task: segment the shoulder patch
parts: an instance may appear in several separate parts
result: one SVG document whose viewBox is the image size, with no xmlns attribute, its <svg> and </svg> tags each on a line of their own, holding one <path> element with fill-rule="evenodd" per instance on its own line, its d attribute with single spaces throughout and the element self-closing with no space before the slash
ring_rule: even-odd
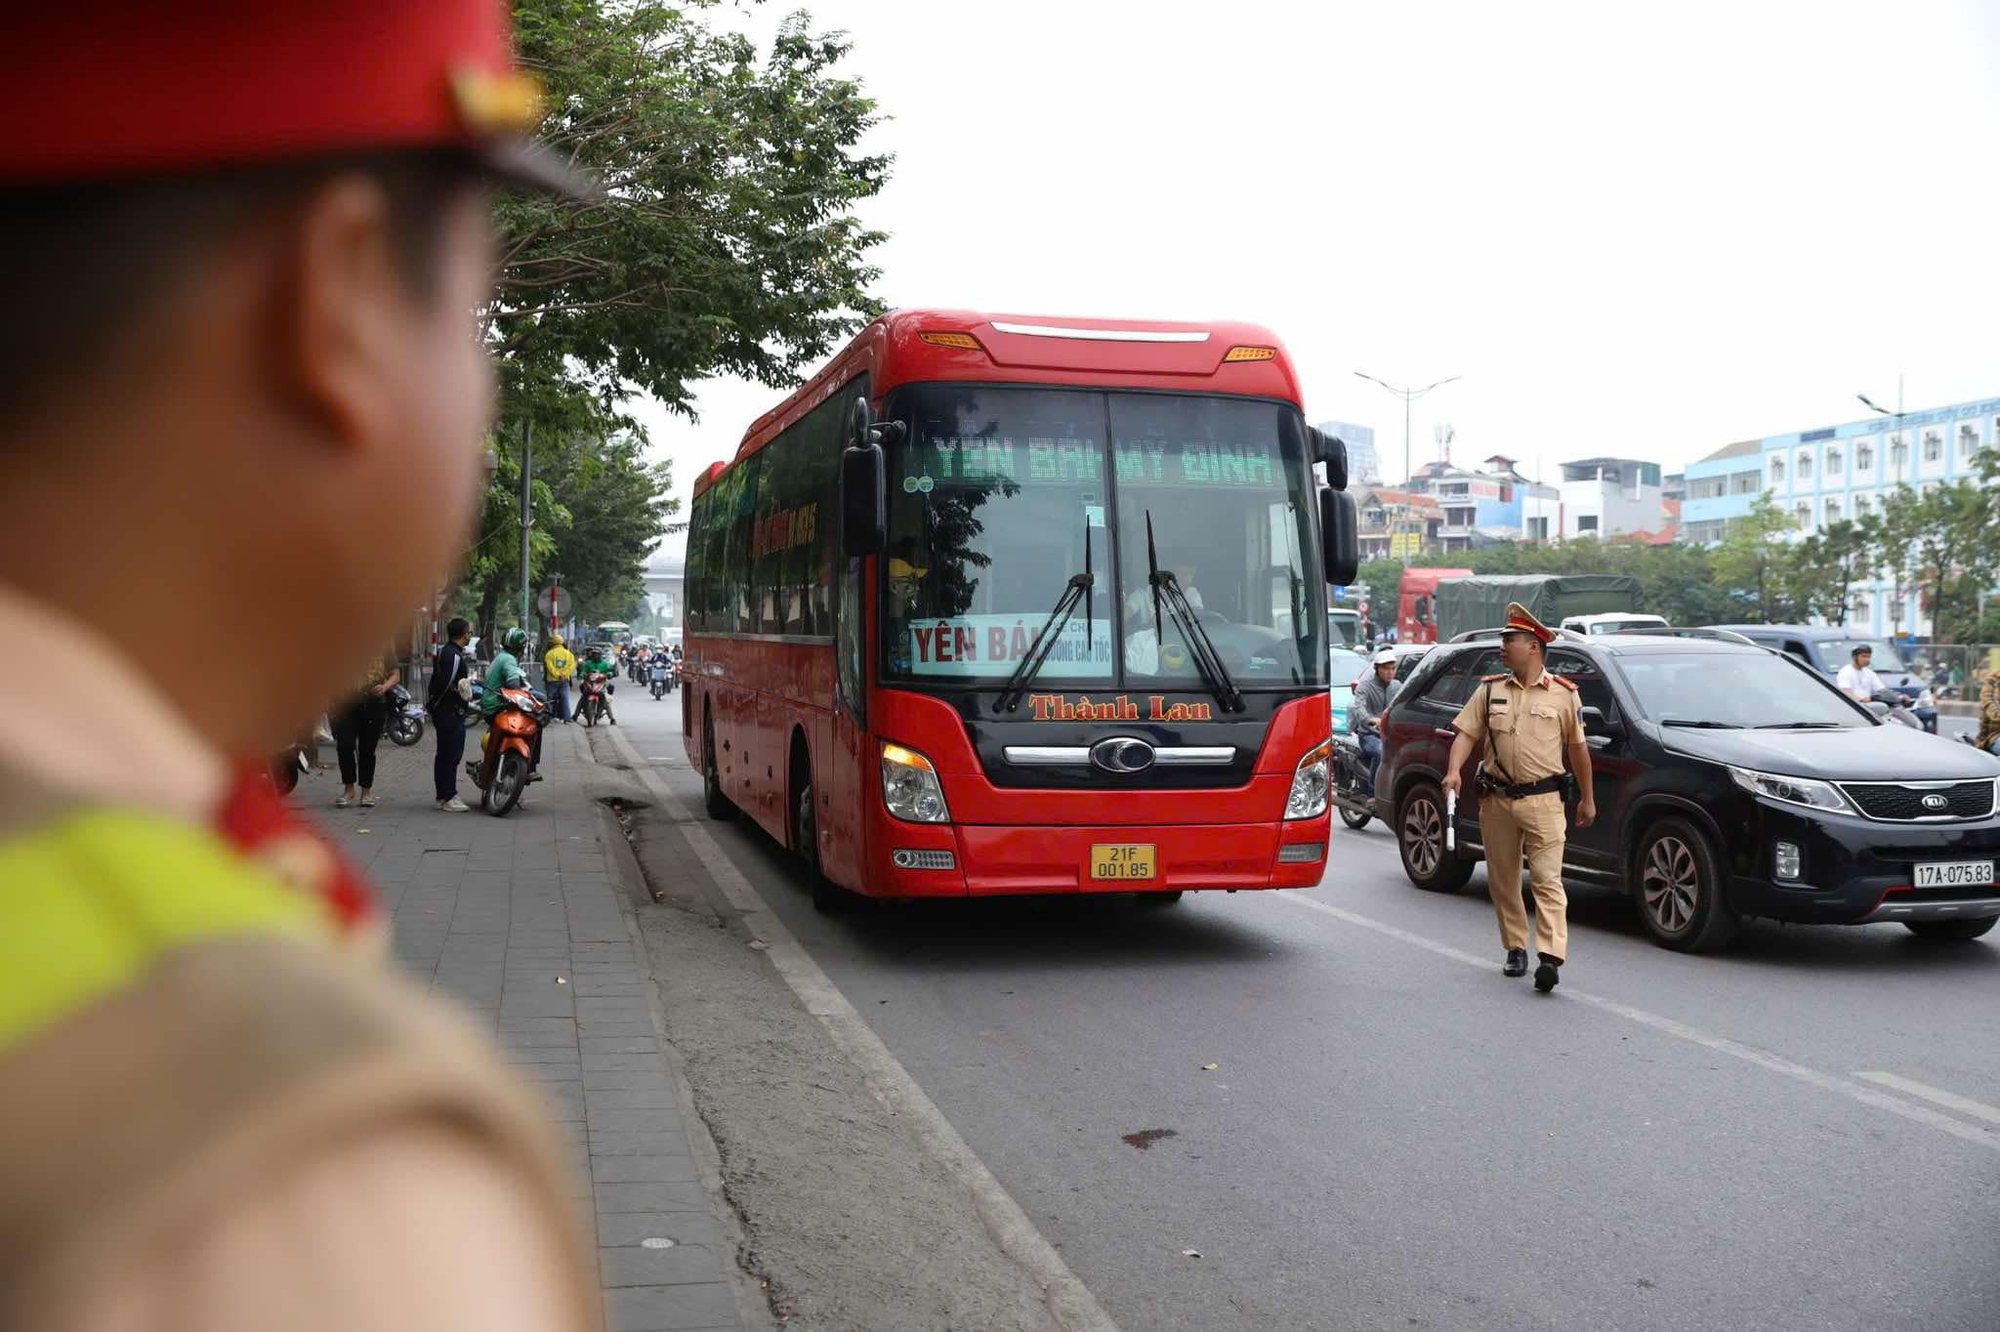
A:
<svg viewBox="0 0 2000 1332">
<path fill-rule="evenodd" d="M 1579 688 L 1574 682 L 1559 674 L 1549 673 L 1549 678 L 1570 691 L 1577 692 Z"/>
<path fill-rule="evenodd" d="M 1481 683 L 1492 682 L 1497 682 L 1510 678 L 1510 674 L 1504 672 L 1480 677 Z"/>
</svg>

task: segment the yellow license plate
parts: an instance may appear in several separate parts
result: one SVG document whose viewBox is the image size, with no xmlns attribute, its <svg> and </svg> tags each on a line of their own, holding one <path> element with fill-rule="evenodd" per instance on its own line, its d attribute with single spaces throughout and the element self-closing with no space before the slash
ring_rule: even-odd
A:
<svg viewBox="0 0 2000 1332">
<path fill-rule="evenodd" d="M 1156 867 L 1155 844 L 1092 844 L 1090 851 L 1091 877 L 1095 880 L 1147 880 L 1155 877 Z"/>
</svg>

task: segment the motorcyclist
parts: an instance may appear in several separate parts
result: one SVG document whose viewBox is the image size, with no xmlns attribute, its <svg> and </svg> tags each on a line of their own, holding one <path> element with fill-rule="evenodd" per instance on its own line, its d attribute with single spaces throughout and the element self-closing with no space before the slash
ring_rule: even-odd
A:
<svg viewBox="0 0 2000 1332">
<path fill-rule="evenodd" d="M 1837 686 L 1859 702 L 1873 701 L 1885 692 L 1884 681 L 1871 669 L 1872 647 L 1863 641 L 1852 648 L 1850 664 L 1841 669 L 1837 677 Z"/>
<path fill-rule="evenodd" d="M 605 719 L 616 725 L 610 703 L 614 682 L 618 671 L 611 655 L 616 649 L 608 649 L 603 643 L 587 646 L 588 655 L 583 667 L 583 673 L 586 679 L 593 674 L 605 675 L 605 697 L 601 700 Z"/>
<path fill-rule="evenodd" d="M 1980 748 L 2000 757 L 2000 668 L 1988 672 L 1983 681 L 1981 691 L 1980 724 L 1974 743 Z"/>
<path fill-rule="evenodd" d="M 518 626 L 508 629 L 502 636 L 501 648 L 487 672 L 479 705 L 483 716 L 489 722 L 503 708 L 510 705 L 500 692 L 505 689 L 532 689 L 519 660 L 519 654 L 528 649 L 527 633 Z M 531 781 L 538 779 L 541 736 L 539 728 L 535 735 L 531 764 Z M 494 742 L 495 732 L 489 727 L 481 749 L 488 752 Z"/>
<path fill-rule="evenodd" d="M 1353 733 L 1368 764 L 1369 791 L 1372 796 L 1382 756 L 1381 722 L 1401 686 L 1394 678 L 1397 661 L 1394 651 L 1385 648 L 1375 654 L 1371 661 L 1371 671 L 1355 685 L 1350 713 Z"/>
</svg>

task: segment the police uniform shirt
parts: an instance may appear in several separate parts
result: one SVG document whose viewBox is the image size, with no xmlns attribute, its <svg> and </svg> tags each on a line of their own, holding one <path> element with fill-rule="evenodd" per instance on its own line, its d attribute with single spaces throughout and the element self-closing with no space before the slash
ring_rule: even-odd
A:
<svg viewBox="0 0 2000 1332">
<path fill-rule="evenodd" d="M 1562 774 L 1566 747 L 1582 741 L 1578 697 L 1573 684 L 1544 670 L 1534 683 L 1523 687 L 1511 673 L 1482 681 L 1452 722 L 1458 731 L 1476 742 L 1490 735 L 1493 755 L 1500 771 L 1493 774 L 1498 779 L 1519 785 Z"/>
</svg>

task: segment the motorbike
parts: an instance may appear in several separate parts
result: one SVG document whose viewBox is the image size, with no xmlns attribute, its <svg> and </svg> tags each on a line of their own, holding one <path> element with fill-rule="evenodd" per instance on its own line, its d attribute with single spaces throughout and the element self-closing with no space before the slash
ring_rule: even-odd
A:
<svg viewBox="0 0 2000 1332">
<path fill-rule="evenodd" d="M 1885 690 L 1869 702 L 1869 710 L 1885 722 L 1923 731 L 1934 729 L 1935 722 L 1928 728 L 1913 712 L 1914 704 L 1912 699 L 1907 695 L 1895 690 Z"/>
<path fill-rule="evenodd" d="M 615 686 L 603 671 L 593 671 L 586 675 L 581 686 L 576 716 L 587 726 L 594 726 L 600 718 L 615 723 L 610 711 L 609 698 L 615 691 Z"/>
<path fill-rule="evenodd" d="M 489 720 L 489 732 L 481 759 L 466 763 L 467 771 L 482 794 L 482 808 L 495 817 L 504 817 L 518 802 L 525 787 L 540 777 L 535 771 L 535 760 L 539 747 L 539 736 L 549 709 L 546 700 L 527 687 L 499 690 L 504 703 Z"/>
<path fill-rule="evenodd" d="M 1373 796 L 1368 774 L 1368 762 L 1356 736 L 1337 733 L 1333 738 L 1335 769 L 1330 801 L 1347 827 L 1357 831 L 1365 827 L 1373 816 L 1372 800 Z"/>
<path fill-rule="evenodd" d="M 653 699 L 657 701 L 672 690 L 673 684 L 671 672 L 664 658 L 655 658 L 648 666 L 649 680 Z"/>
<path fill-rule="evenodd" d="M 387 696 L 387 713 L 383 732 L 397 747 L 411 747 L 420 742 L 424 736 L 426 721 L 424 709 L 413 700 L 409 690 L 399 683 L 391 688 Z"/>
<path fill-rule="evenodd" d="M 296 741 L 270 759 L 267 772 L 274 788 L 280 795 L 288 795 L 294 791 L 301 776 L 310 774 L 312 747 L 309 741 Z"/>
</svg>

